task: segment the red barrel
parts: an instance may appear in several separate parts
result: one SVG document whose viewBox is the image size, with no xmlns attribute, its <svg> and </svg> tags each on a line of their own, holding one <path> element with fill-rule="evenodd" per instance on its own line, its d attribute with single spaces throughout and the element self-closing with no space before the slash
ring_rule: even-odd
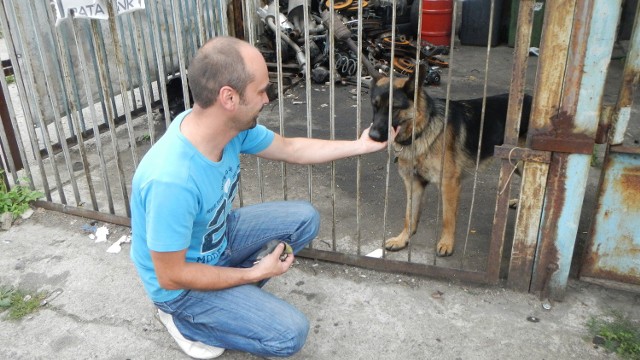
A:
<svg viewBox="0 0 640 360">
<path fill-rule="evenodd" d="M 442 45 L 446 46 L 450 45 L 450 40 L 452 25 L 453 0 L 422 0 L 422 4 L 423 8 L 422 12 L 421 39 L 435 45 Z M 419 0 L 415 0 L 416 4 Z"/>
</svg>

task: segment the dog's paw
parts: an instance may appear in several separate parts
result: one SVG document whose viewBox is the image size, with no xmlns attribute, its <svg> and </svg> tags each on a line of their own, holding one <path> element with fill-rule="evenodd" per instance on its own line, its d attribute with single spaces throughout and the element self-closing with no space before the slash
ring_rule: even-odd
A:
<svg viewBox="0 0 640 360">
<path fill-rule="evenodd" d="M 439 257 L 445 257 L 450 256 L 452 255 L 454 250 L 453 247 L 453 243 L 442 241 L 440 241 L 437 245 L 437 250 L 436 255 Z"/>
<path fill-rule="evenodd" d="M 402 239 L 400 237 L 396 237 L 394 238 L 388 239 L 385 243 L 385 249 L 388 251 L 393 251 L 391 252 L 399 251 L 407 247 L 408 245 L 408 240 Z"/>
</svg>

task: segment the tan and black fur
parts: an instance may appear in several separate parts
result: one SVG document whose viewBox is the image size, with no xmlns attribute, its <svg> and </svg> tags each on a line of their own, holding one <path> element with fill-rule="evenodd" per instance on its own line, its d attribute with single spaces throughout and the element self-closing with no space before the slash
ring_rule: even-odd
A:
<svg viewBox="0 0 640 360">
<path fill-rule="evenodd" d="M 436 249 L 437 256 L 450 256 L 454 250 L 456 220 L 462 177 L 465 172 L 473 172 L 477 155 L 481 120 L 482 98 L 449 102 L 448 119 L 445 131 L 445 99 L 431 98 L 421 86 L 414 108 L 415 78 L 413 74 L 410 78 L 394 78 L 393 93 L 392 125 L 398 132 L 392 147 L 397 158 L 398 169 L 405 185 L 407 205 L 405 215 L 404 228 L 398 236 L 388 239 L 385 243 L 385 248 L 390 251 L 397 251 L 407 247 L 410 238 L 416 231 L 420 215 L 422 195 L 427 184 L 432 183 L 439 185 L 442 198 L 443 220 L 441 236 Z M 493 155 L 494 147 L 503 143 L 508 101 L 508 94 L 487 97 L 480 155 L 481 161 L 489 158 Z M 389 99 L 389 77 L 377 77 L 371 87 L 371 99 L 373 111 L 373 122 L 369 134 L 372 139 L 379 141 L 386 141 L 388 134 Z M 531 96 L 525 96 L 521 124 L 520 135 L 526 134 L 531 104 Z M 428 70 L 421 66 L 418 84 L 423 84 Z M 412 147 L 415 151 L 412 162 Z"/>
</svg>

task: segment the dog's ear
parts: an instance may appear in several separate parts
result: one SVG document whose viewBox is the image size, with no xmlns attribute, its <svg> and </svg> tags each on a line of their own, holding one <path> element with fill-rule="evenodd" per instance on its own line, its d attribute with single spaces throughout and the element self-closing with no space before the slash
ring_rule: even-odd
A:
<svg viewBox="0 0 640 360">
<path fill-rule="evenodd" d="M 416 87 L 416 75 L 418 78 L 418 86 L 420 90 L 424 82 L 428 73 L 428 67 L 424 62 L 420 62 L 419 66 L 415 70 L 411 75 L 405 84 L 404 87 L 405 92 L 410 99 L 414 98 Z"/>
</svg>

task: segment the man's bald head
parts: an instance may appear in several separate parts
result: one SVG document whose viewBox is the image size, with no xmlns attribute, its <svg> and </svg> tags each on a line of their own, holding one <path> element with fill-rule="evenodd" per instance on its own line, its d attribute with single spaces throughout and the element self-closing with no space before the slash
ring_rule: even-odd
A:
<svg viewBox="0 0 640 360">
<path fill-rule="evenodd" d="M 233 37 L 219 36 L 210 40 L 201 47 L 191 61 L 188 70 L 188 79 L 194 102 L 203 108 L 207 108 L 215 103 L 220 90 L 223 86 L 229 86 L 238 92 L 242 98 L 247 85 L 254 79 L 252 74 L 247 68 L 245 59 L 248 53 L 257 50 L 248 43 Z"/>
</svg>

